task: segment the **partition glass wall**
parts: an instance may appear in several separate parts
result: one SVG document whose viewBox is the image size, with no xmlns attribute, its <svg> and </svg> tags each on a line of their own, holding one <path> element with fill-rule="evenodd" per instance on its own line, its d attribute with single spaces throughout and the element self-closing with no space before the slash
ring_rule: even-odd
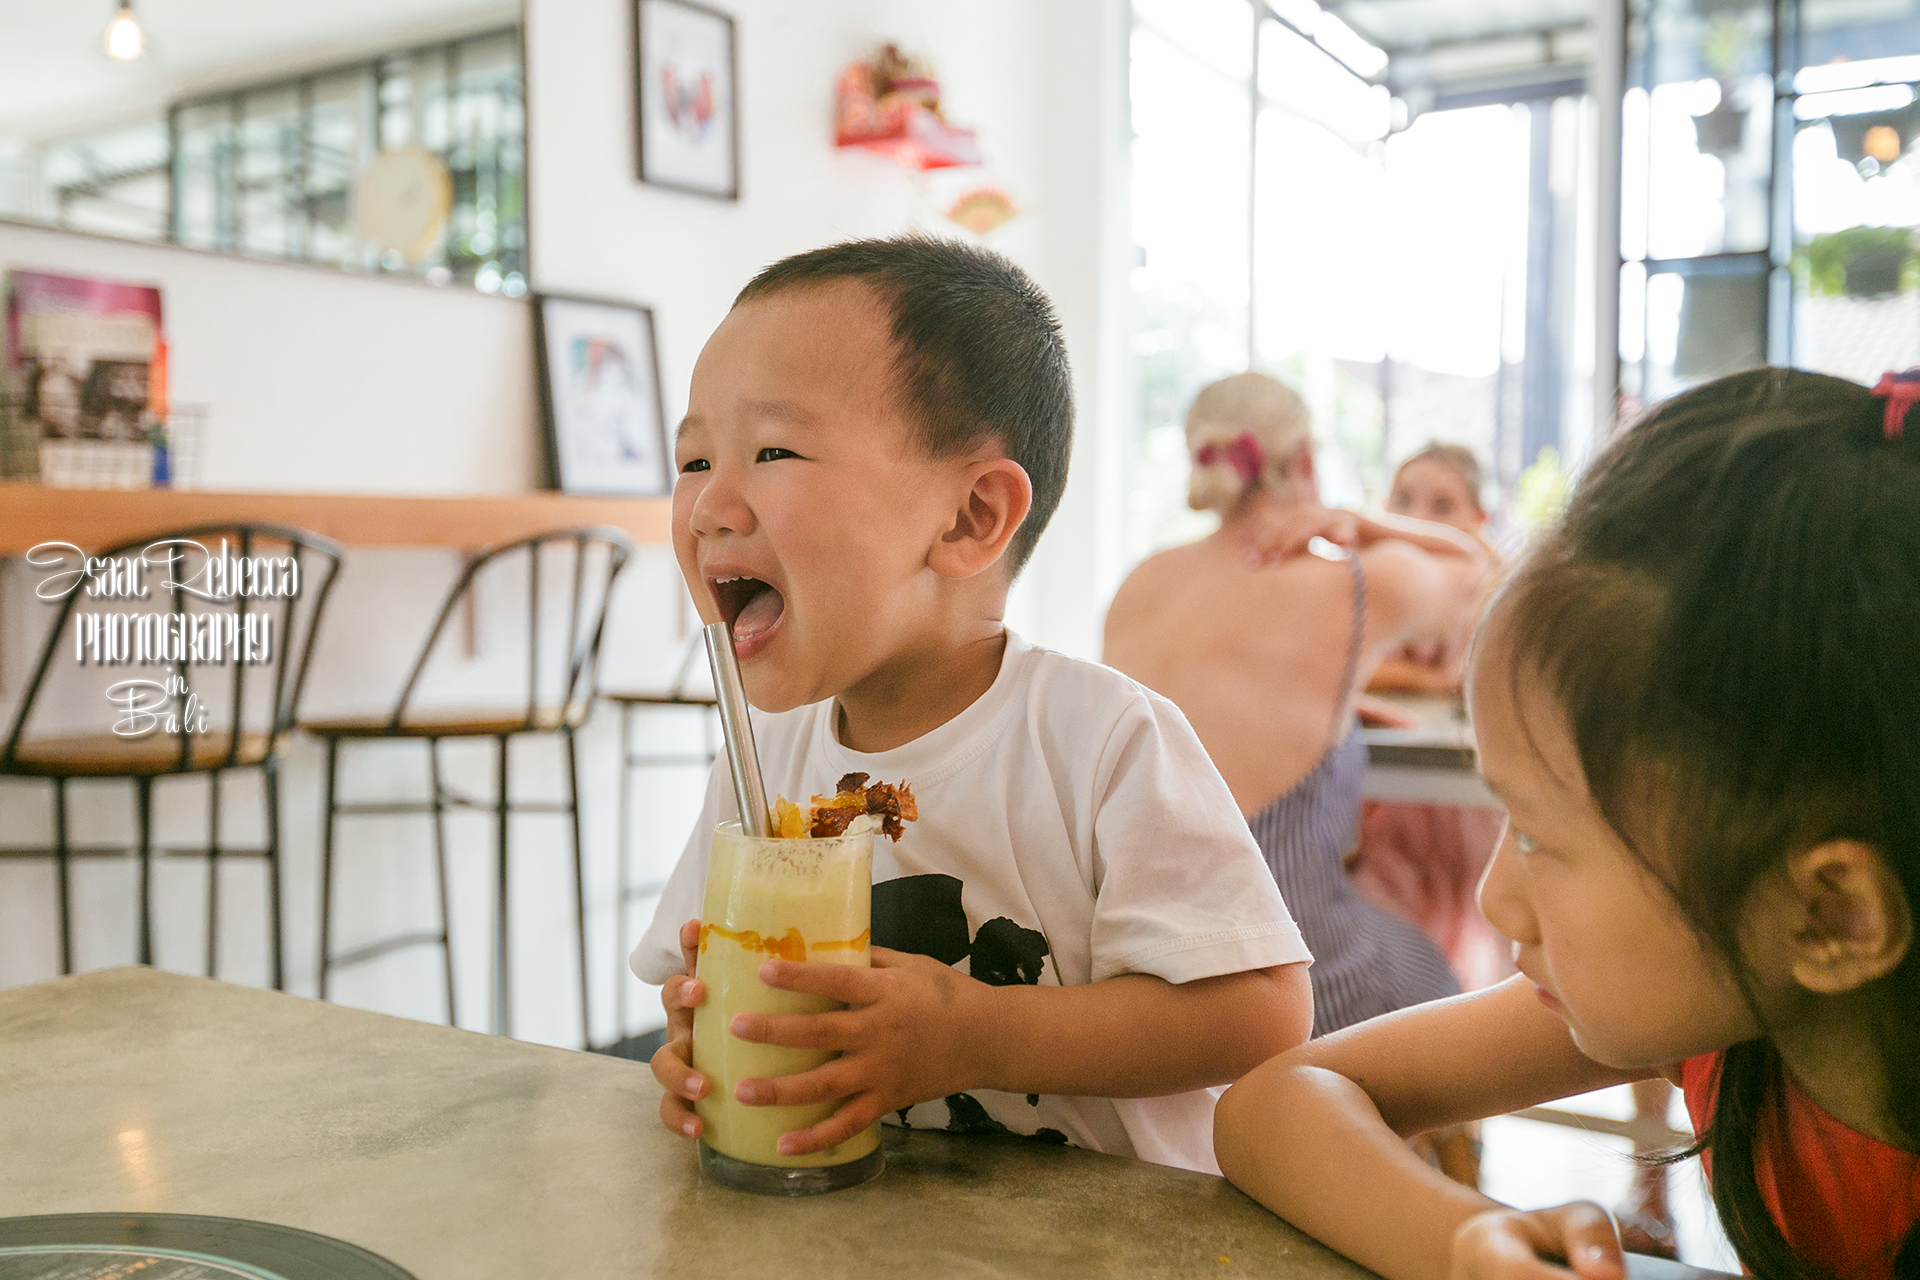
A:
<svg viewBox="0 0 1920 1280">
<path fill-rule="evenodd" d="M 1593 110 L 1576 85 L 1472 99 L 1434 98 L 1415 116 L 1379 82 L 1387 57 L 1308 0 L 1273 6 L 1248 0 L 1135 0 L 1132 63 L 1135 361 L 1140 419 L 1131 483 L 1130 553 L 1134 558 L 1203 533 L 1212 523 L 1185 510 L 1184 408 L 1204 383 L 1248 367 L 1275 375 L 1301 391 L 1313 412 L 1323 496 L 1334 503 L 1379 502 L 1396 463 L 1433 439 L 1467 444 L 1484 462 L 1495 507 L 1512 497 L 1522 471 L 1550 448 L 1577 461 L 1592 435 L 1592 230 Z"/>
<path fill-rule="evenodd" d="M 1913 237 L 1920 226 L 1920 94 L 1920 4 L 1904 0 L 1636 0 L 1628 9 L 1628 89 L 1623 103 L 1622 392 L 1628 409 L 1657 401 L 1717 375 L 1764 362 L 1796 365 L 1872 383 L 1884 370 L 1920 364 L 1920 266 Z"/>
</svg>

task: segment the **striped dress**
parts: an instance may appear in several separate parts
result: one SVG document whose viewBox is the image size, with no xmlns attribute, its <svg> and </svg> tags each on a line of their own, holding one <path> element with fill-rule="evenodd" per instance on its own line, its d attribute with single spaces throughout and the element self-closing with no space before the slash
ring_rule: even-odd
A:
<svg viewBox="0 0 1920 1280">
<path fill-rule="evenodd" d="M 1345 869 L 1344 856 L 1356 846 L 1367 754 L 1356 720 L 1305 776 L 1249 820 L 1251 830 L 1315 959 L 1309 971 L 1315 1008 L 1313 1034 L 1317 1037 L 1390 1011 L 1458 993 L 1459 987 L 1443 956 L 1424 933 L 1408 921 L 1374 907 L 1360 896 Z M 1357 556 L 1347 556 L 1353 579 L 1352 635 L 1340 706 L 1346 707 L 1357 672 L 1365 614 L 1365 577 Z"/>
</svg>

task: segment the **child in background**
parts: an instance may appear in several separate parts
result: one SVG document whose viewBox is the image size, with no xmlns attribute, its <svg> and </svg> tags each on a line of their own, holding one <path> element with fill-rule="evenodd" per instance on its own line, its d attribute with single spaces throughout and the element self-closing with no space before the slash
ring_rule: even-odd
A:
<svg viewBox="0 0 1920 1280">
<path fill-rule="evenodd" d="M 1920 435 L 1903 422 L 1910 401 L 1804 371 L 1761 369 L 1719 380 L 1669 401 L 1605 452 L 1576 493 L 1564 521 L 1505 586 L 1483 625 L 1468 686 L 1484 771 L 1512 818 L 1480 893 L 1488 917 L 1518 944 L 1519 977 L 1486 991 L 1389 1016 L 1293 1051 L 1253 1072 L 1227 1093 L 1216 1115 L 1216 1153 L 1231 1179 L 1278 1213 L 1388 1278 L 1553 1275 L 1539 1260 L 1562 1261 L 1587 1280 L 1622 1276 L 1618 1238 L 1604 1211 L 1588 1203 L 1517 1213 L 1438 1176 L 1408 1155 L 1402 1136 L 1614 1084 L 1666 1075 L 1685 1091 L 1722 1221 L 1746 1268 L 1766 1280 L 1817 1274 L 1864 1280 L 1920 1276 L 1920 948 L 1914 946 L 1920 855 Z"/>
<path fill-rule="evenodd" d="M 1493 984 L 1513 973 L 1507 945 L 1488 924 L 1474 901 L 1475 887 L 1499 837 L 1504 815 L 1495 809 L 1368 801 L 1363 805 L 1359 846 L 1347 866 L 1367 899 L 1416 923 L 1442 952 L 1465 991 Z M 1481 467 L 1466 447 L 1435 441 L 1406 459 L 1395 474 L 1386 507 L 1394 514 L 1446 524 L 1476 539 L 1497 567 L 1500 558 L 1484 535 L 1489 521 L 1481 497 Z M 1382 662 L 1368 686 L 1369 693 L 1398 692 L 1458 695 L 1471 629 L 1470 625 L 1449 641 L 1408 648 Z M 1391 703 L 1369 697 L 1361 705 L 1363 719 L 1394 728 L 1409 723 Z"/>
<path fill-rule="evenodd" d="M 1363 803 L 1357 848 L 1347 858 L 1347 869 L 1363 898 L 1416 924 L 1442 953 L 1463 991 L 1470 991 L 1499 982 L 1513 973 L 1509 946 L 1480 912 L 1475 896 L 1480 877 L 1499 839 L 1505 816 L 1499 809 L 1369 800 Z M 1404 460 L 1396 472 L 1385 504 L 1390 513 L 1445 524 L 1477 540 L 1495 567 L 1485 582 L 1489 592 L 1497 580 L 1501 556 L 1488 539 L 1481 464 L 1471 449 L 1435 440 Z M 1395 692 L 1458 697 L 1471 635 L 1471 621 L 1448 640 L 1407 647 L 1382 661 L 1367 688 L 1370 695 Z M 1430 1145 L 1440 1167 L 1457 1180 L 1477 1187 L 1479 1175 L 1478 1125 L 1453 1127 L 1425 1137 L 1415 1146 Z M 1417 727 L 1418 718 L 1384 698 L 1368 696 L 1359 708 L 1365 721 L 1390 727 Z"/>
<path fill-rule="evenodd" d="M 1017 267 L 994 254 L 948 241 L 908 238 L 840 244 L 777 262 L 748 284 L 699 357 L 675 447 L 674 550 L 703 620 L 729 623 L 750 702 L 768 796 L 830 793 L 845 773 L 911 781 L 920 820 L 875 850 L 871 968 L 768 960 L 762 980 L 850 1006 L 827 1015 L 735 1016 L 728 1031 L 746 1040 L 840 1051 L 816 1071 L 739 1083 L 735 1096 L 752 1106 L 845 1101 L 827 1121 L 780 1138 L 787 1155 L 830 1149 L 882 1118 L 918 1127 L 1019 1134 L 1208 1171 L 1214 1089 L 1307 1036 L 1311 1021 L 1306 949 L 1224 781 L 1173 704 L 1109 669 L 1030 646 L 1003 626 L 1006 595 L 1064 489 L 1072 423 L 1071 377 L 1052 305 Z M 690 1060 L 691 1015 L 706 993 L 691 976 L 712 828 L 733 813 L 725 762 L 717 765 L 697 824 L 631 967 L 663 990 L 670 1039 L 652 1060 L 666 1126 L 690 1138 L 701 1130 L 692 1104 L 709 1085 Z"/>
<path fill-rule="evenodd" d="M 1503 558 L 1486 536 L 1489 519 L 1482 502 L 1482 467 L 1472 451 L 1461 445 L 1433 441 L 1403 461 L 1396 472 L 1385 505 L 1390 513 L 1448 525 L 1478 540 L 1496 566 Z M 1395 657 L 1384 660 L 1369 683 L 1369 692 L 1457 694 L 1464 672 L 1470 628 L 1449 641 L 1409 647 Z"/>
</svg>

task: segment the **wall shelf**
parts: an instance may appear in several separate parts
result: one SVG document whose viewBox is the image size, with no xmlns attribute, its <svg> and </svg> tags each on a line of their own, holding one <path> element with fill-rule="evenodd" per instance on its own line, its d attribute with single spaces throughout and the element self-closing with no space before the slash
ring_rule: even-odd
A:
<svg viewBox="0 0 1920 1280">
<path fill-rule="evenodd" d="M 239 493 L 190 490 L 103 490 L 54 488 L 31 484 L 0 484 L 0 556 L 19 555 L 41 542 L 70 542 L 92 552 L 172 529 L 235 520 L 261 521 L 298 526 L 351 547 L 449 547 L 470 550 L 556 528 L 601 524 L 623 529 L 638 545 L 669 543 L 671 499 L 579 496 L 548 492 L 461 496 L 426 496 L 281 492 Z"/>
</svg>

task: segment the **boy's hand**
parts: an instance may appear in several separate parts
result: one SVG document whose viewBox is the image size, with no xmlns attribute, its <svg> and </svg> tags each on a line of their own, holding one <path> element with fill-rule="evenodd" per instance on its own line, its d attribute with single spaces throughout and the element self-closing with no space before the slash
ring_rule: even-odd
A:
<svg viewBox="0 0 1920 1280">
<path fill-rule="evenodd" d="M 1602 1208 L 1587 1201 L 1531 1212 L 1500 1210 L 1480 1214 L 1464 1222 L 1453 1239 L 1451 1280 L 1565 1280 L 1571 1274 L 1582 1280 L 1622 1280 L 1626 1269 L 1614 1222 Z"/>
<path fill-rule="evenodd" d="M 671 1132 L 691 1139 L 700 1135 L 702 1122 L 689 1103 L 706 1095 L 707 1079 L 693 1070 L 691 1062 L 693 1010 L 705 1000 L 705 988 L 691 976 L 696 968 L 699 940 L 699 920 L 694 918 L 683 925 L 680 935 L 685 975 L 670 978 L 662 988 L 662 1001 L 668 1018 L 666 1043 L 653 1055 L 650 1064 L 654 1077 L 664 1090 L 660 1111 L 662 1121 Z"/>
<path fill-rule="evenodd" d="M 841 1056 L 814 1070 L 790 1076 L 742 1080 L 735 1091 L 740 1101 L 755 1105 L 800 1105 L 846 1099 L 832 1116 L 811 1128 L 782 1135 L 776 1147 L 782 1154 L 797 1155 L 827 1150 L 856 1135 L 891 1111 L 981 1085 L 989 1075 L 994 1052 L 990 987 L 928 957 L 876 947 L 871 952 L 872 968 L 769 960 L 759 976 L 767 985 L 831 998 L 848 1006 L 847 1010 L 817 1014 L 735 1015 L 730 1030 L 741 1039 L 792 1047 L 840 1051 Z"/>
</svg>

